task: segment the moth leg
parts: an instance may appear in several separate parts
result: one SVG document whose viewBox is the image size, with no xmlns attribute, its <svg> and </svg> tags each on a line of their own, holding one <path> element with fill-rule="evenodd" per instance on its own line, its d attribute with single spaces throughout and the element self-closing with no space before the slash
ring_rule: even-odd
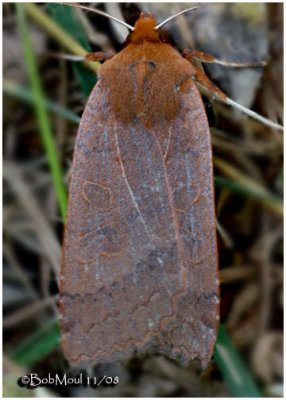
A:
<svg viewBox="0 0 286 400">
<path fill-rule="evenodd" d="M 85 57 L 81 55 L 76 55 L 63 53 L 55 52 L 48 52 L 46 53 L 49 57 L 58 59 L 71 61 L 76 62 L 80 62 L 84 61 Z"/>
<path fill-rule="evenodd" d="M 92 61 L 96 62 L 101 61 L 105 61 L 111 59 L 115 54 L 116 53 L 106 52 L 100 52 L 88 53 L 85 55 L 77 55 L 61 53 L 51 52 L 47 52 L 48 56 L 53 58 L 62 59 L 63 59 L 76 62 L 88 61 Z"/>
<path fill-rule="evenodd" d="M 211 97 L 218 99 L 224 102 L 226 102 L 227 97 L 226 96 L 222 90 L 221 90 L 215 85 L 212 82 L 206 75 L 202 69 L 200 67 L 190 60 L 188 60 L 193 66 L 195 70 L 194 78 L 193 78 L 196 83 L 209 94 L 211 94 Z"/>
<path fill-rule="evenodd" d="M 108 60 L 112 58 L 115 54 L 116 53 L 108 52 L 92 52 L 94 53 L 89 53 L 85 55 L 84 59 L 88 61 L 93 61 L 97 62 L 99 61 L 103 61 L 103 62 Z"/>
<path fill-rule="evenodd" d="M 183 56 L 191 63 L 195 70 L 193 78 L 199 88 L 209 97 L 213 100 L 217 100 L 223 103 L 231 106 L 239 110 L 245 114 L 257 120 L 261 123 L 271 128 L 283 131 L 283 126 L 266 118 L 255 112 L 237 103 L 228 97 L 216 86 L 211 82 L 204 72 L 197 63 L 195 58 L 188 53 Z"/>
<path fill-rule="evenodd" d="M 268 64 L 264 61 L 256 62 L 234 62 L 222 60 L 220 60 L 211 55 L 208 54 L 197 50 L 184 50 L 182 54 L 186 59 L 193 58 L 201 62 L 206 63 L 214 63 L 222 65 L 227 67 L 242 68 L 262 67 L 267 65 Z"/>
</svg>

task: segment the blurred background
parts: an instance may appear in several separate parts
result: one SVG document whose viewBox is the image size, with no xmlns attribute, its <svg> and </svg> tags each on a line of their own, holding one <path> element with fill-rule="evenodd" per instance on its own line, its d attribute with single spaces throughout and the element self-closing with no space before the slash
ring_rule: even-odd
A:
<svg viewBox="0 0 286 400">
<path fill-rule="evenodd" d="M 60 346 L 57 307 L 61 249 L 69 176 L 75 139 L 79 121 L 91 89 L 96 81 L 97 63 L 93 63 L 92 70 L 78 62 L 67 61 L 60 55 L 92 51 L 120 51 L 126 33 L 122 26 L 91 13 L 57 4 L 20 4 L 4 3 L 3 8 L 3 87 L 4 93 L 3 116 L 4 134 L 3 189 L 4 206 L 3 215 L 4 242 L 3 285 L 4 371 L 3 389 L 5 397 L 90 397 L 146 397 L 162 397 L 283 396 L 283 274 L 282 270 L 283 248 L 282 234 L 283 140 L 281 133 L 247 117 L 235 110 L 204 98 L 210 125 L 213 145 L 221 291 L 221 329 L 213 360 L 204 372 L 196 360 L 185 367 L 160 356 L 146 357 L 138 356 L 126 361 L 105 365 L 91 365 L 85 372 L 90 376 L 118 376 L 120 383 L 114 386 L 106 384 L 95 389 L 82 387 L 42 387 L 32 391 L 18 385 L 19 378 L 32 372 L 46 377 L 49 373 L 76 373 L 65 360 Z M 204 68 L 207 74 L 230 98 L 278 123 L 283 123 L 283 3 L 234 3 L 229 4 L 206 4 L 166 25 L 167 34 L 177 49 L 195 48 L 229 61 L 268 61 L 265 68 L 239 69 L 208 65 Z M 103 10 L 133 25 L 142 9 L 151 11 L 160 21 L 193 4 L 168 3 L 84 3 Z"/>
</svg>

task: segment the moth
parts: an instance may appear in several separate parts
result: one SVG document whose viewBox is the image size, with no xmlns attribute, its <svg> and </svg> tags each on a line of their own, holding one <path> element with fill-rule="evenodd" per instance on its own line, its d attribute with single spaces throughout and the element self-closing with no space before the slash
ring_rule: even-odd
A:
<svg viewBox="0 0 286 400">
<path fill-rule="evenodd" d="M 64 238 L 60 294 L 62 344 L 66 358 L 73 364 L 92 360 L 105 363 L 128 358 L 135 353 L 159 353 L 185 364 L 196 357 L 201 361 L 202 367 L 206 367 L 212 355 L 219 324 L 219 288 L 212 157 L 209 126 L 202 100 L 196 83 L 213 93 L 220 100 L 227 101 L 227 97 L 212 84 L 196 64 L 195 57 L 210 62 L 216 62 L 214 57 L 194 51 L 181 54 L 161 37 L 159 25 L 151 14 L 141 13 L 126 42 L 124 49 L 110 59 L 106 59 L 101 68 L 98 81 L 91 93 L 81 120 L 75 147 L 69 195 L 68 212 Z"/>
</svg>

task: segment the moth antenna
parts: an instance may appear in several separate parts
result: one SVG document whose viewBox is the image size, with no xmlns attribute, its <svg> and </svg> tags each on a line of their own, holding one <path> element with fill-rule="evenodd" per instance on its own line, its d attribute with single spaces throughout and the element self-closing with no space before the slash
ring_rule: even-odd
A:
<svg viewBox="0 0 286 400">
<path fill-rule="evenodd" d="M 80 8 L 84 10 L 90 11 L 99 15 L 103 16 L 103 17 L 111 19 L 119 23 L 127 28 L 128 30 L 133 31 L 134 31 L 134 27 L 133 27 L 127 23 L 100 10 L 91 8 L 86 6 L 81 5 L 77 3 L 72 3 L 64 2 L 60 4 L 67 5 L 73 7 Z"/>
<path fill-rule="evenodd" d="M 181 11 L 176 14 L 171 16 L 159 24 L 155 27 L 155 30 L 158 30 L 164 25 L 168 22 L 177 17 L 180 15 L 192 10 L 199 8 L 201 6 L 196 6 L 189 8 Z"/>
</svg>

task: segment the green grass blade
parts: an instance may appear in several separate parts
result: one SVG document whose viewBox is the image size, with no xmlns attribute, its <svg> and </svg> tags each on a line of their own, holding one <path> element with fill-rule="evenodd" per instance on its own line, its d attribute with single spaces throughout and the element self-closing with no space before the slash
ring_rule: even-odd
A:
<svg viewBox="0 0 286 400">
<path fill-rule="evenodd" d="M 225 329 L 221 323 L 219 331 L 218 337 L 214 352 L 214 358 L 224 377 L 224 379 L 228 386 L 233 396 L 240 397 L 261 397 L 261 394 L 258 388 L 246 366 L 237 351 Z"/>
<path fill-rule="evenodd" d="M 21 86 L 7 79 L 3 79 L 3 92 L 8 95 L 25 102 L 29 104 L 35 105 L 35 99 L 32 92 L 27 88 Z M 62 117 L 68 121 L 77 124 L 80 122 L 80 117 L 75 114 L 59 104 L 47 99 L 44 99 L 45 105 L 48 110 Z"/>
<path fill-rule="evenodd" d="M 282 200 L 278 197 L 274 195 L 265 187 L 251 178 L 247 176 L 242 172 L 232 165 L 218 157 L 214 157 L 214 166 L 222 172 L 232 183 L 228 182 L 228 188 L 237 192 L 241 194 L 250 194 L 258 199 L 267 207 L 273 211 L 280 216 L 283 216 L 284 212 L 283 207 Z M 216 177 L 216 182 L 222 186 L 226 187 L 226 181 L 224 178 L 220 178 Z"/>
<path fill-rule="evenodd" d="M 64 30 L 47 15 L 43 10 L 43 8 L 36 5 L 32 3 L 23 3 L 28 14 L 33 20 L 62 46 L 69 52 L 75 55 L 79 55 L 84 56 L 89 53 L 85 49 Z M 84 60 L 83 64 L 96 74 L 97 74 L 100 67 L 100 63 L 91 61 Z"/>
<path fill-rule="evenodd" d="M 72 8 L 61 4 L 52 3 L 48 3 L 46 7 L 48 11 L 51 15 L 54 21 L 80 44 L 87 52 L 91 52 L 92 50 L 89 44 L 88 38 L 86 36 L 83 28 L 80 22 L 77 18 Z M 76 75 L 81 85 L 83 92 L 87 97 L 96 83 L 96 76 L 79 63 L 73 63 L 73 67 Z"/>
<path fill-rule="evenodd" d="M 50 126 L 41 85 L 40 79 L 32 46 L 27 25 L 24 5 L 16 3 L 17 17 L 20 32 L 23 42 L 24 55 L 31 84 L 35 105 L 35 110 L 39 126 L 39 130 L 42 138 L 49 163 L 53 180 L 55 190 L 61 213 L 63 219 L 65 219 L 67 201 L 67 197 L 60 163 L 58 158 L 57 151 L 53 138 Z"/>
<path fill-rule="evenodd" d="M 27 338 L 18 345 L 10 354 L 11 359 L 17 363 L 23 365 L 31 365 L 42 360 L 46 356 L 59 346 L 60 332 L 58 322 L 54 321 L 50 321 Z"/>
<path fill-rule="evenodd" d="M 241 195 L 249 197 L 250 196 L 266 202 L 270 202 L 274 203 L 278 205 L 279 203 L 282 207 L 282 200 L 277 196 L 269 192 L 259 192 L 253 188 L 246 186 L 243 185 L 220 176 L 216 176 L 215 175 L 214 180 L 217 185 L 217 186 L 225 188 L 237 193 Z"/>
</svg>

